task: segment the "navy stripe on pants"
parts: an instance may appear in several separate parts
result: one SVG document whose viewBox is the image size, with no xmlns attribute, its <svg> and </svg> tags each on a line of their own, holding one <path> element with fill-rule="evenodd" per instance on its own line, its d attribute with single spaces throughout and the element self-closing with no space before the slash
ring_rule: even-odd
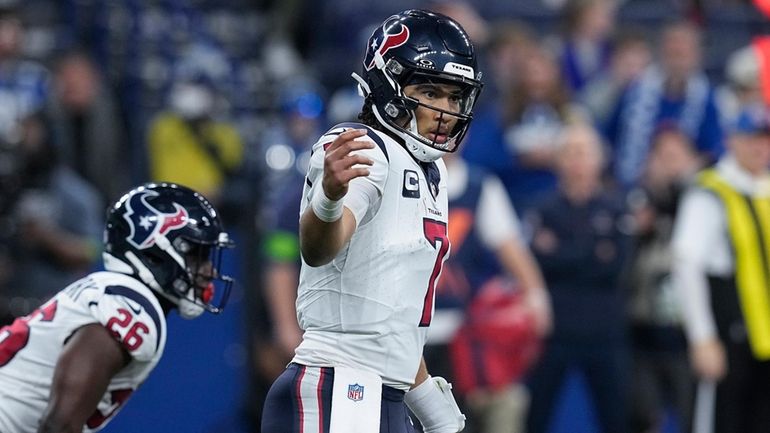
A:
<svg viewBox="0 0 770 433">
<path fill-rule="evenodd" d="M 275 380 L 267 395 L 262 418 L 262 433 L 334 433 L 329 431 L 334 374 L 333 368 L 308 367 L 293 363 Z M 381 408 L 380 433 L 415 433 L 406 406 L 403 402 L 404 392 L 387 386 L 383 386 Z"/>
</svg>

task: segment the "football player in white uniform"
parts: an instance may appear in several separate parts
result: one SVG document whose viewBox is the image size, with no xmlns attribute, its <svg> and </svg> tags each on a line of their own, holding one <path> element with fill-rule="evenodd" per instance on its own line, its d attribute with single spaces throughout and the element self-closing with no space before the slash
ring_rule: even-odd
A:
<svg viewBox="0 0 770 433">
<path fill-rule="evenodd" d="M 436 282 L 448 253 L 446 171 L 440 156 L 456 150 L 470 123 L 473 105 L 481 88 L 473 46 L 461 26 L 446 16 L 422 10 L 408 10 L 388 18 L 370 37 L 363 64 L 363 78 L 354 74 L 365 100 L 359 123 L 337 124 L 314 144 L 301 207 L 300 240 L 303 261 L 296 305 L 299 323 L 305 334 L 292 362 L 268 393 L 262 420 L 262 433 L 354 433 L 413 433 L 406 405 L 417 415 L 426 433 L 452 433 L 461 431 L 465 423 L 445 379 L 429 377 L 421 355 L 432 316 Z"/>
<path fill-rule="evenodd" d="M 222 228 L 218 213 L 206 199 L 188 188 L 173 184 L 144 184 L 128 192 L 109 209 L 105 230 L 104 263 L 106 271 L 93 273 L 65 288 L 34 312 L 0 329 L 0 433 L 94 432 L 100 430 L 117 413 L 128 398 L 147 377 L 162 356 L 166 339 L 166 313 L 175 308 L 183 318 L 195 318 L 207 310 L 214 313 L 222 312 L 233 280 L 219 273 L 222 249 L 233 246 Z"/>
</svg>

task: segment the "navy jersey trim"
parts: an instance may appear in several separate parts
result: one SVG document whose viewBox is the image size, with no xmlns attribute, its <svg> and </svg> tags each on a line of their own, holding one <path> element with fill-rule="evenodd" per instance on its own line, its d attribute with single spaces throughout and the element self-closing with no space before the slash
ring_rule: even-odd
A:
<svg viewBox="0 0 770 433">
<path fill-rule="evenodd" d="M 419 164 L 422 168 L 426 176 L 429 189 L 434 199 L 436 199 L 438 195 L 439 186 L 441 178 L 440 172 L 436 163 L 434 162 L 427 163 L 425 162 L 419 162 Z"/>
<path fill-rule="evenodd" d="M 138 292 L 130 288 L 123 286 L 107 286 L 104 293 L 108 294 L 122 296 L 135 301 L 145 309 L 155 324 L 158 331 L 158 337 L 156 343 L 156 352 L 159 347 L 160 341 L 163 339 L 161 334 L 163 331 L 159 315 L 154 305 L 144 296 Z"/>
<path fill-rule="evenodd" d="M 368 137 L 373 140 L 382 151 L 386 159 L 389 163 L 389 157 L 386 146 L 382 138 L 378 135 L 374 129 L 366 125 L 360 123 L 350 122 L 344 122 L 346 123 L 341 123 L 333 127 L 332 130 L 341 128 L 354 129 L 366 129 L 368 132 Z M 337 136 L 343 132 L 327 132 L 324 136 Z"/>
</svg>

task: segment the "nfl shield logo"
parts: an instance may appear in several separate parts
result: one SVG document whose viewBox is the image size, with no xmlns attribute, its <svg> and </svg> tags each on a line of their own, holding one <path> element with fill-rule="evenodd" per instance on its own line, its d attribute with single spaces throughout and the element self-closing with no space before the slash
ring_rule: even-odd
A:
<svg viewBox="0 0 770 433">
<path fill-rule="evenodd" d="M 355 401 L 362 401 L 364 394 L 364 386 L 357 384 L 352 384 L 348 386 L 348 392 L 347 396 L 350 400 Z"/>
</svg>

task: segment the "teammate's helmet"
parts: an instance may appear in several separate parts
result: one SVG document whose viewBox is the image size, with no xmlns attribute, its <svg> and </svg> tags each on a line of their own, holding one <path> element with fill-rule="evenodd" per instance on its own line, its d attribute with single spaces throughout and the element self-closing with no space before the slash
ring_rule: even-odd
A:
<svg viewBox="0 0 770 433">
<path fill-rule="evenodd" d="M 219 215 L 210 203 L 200 194 L 186 187 L 170 183 L 149 183 L 130 190 L 108 209 L 105 233 L 104 265 L 107 270 L 132 275 L 176 305 L 182 317 L 189 318 L 197 317 L 205 310 L 215 313 L 222 312 L 234 279 L 220 273 L 222 250 L 233 246 L 227 233 L 223 231 Z"/>
<path fill-rule="evenodd" d="M 467 34 L 457 22 L 443 15 L 423 10 L 408 10 L 390 17 L 374 31 L 369 39 L 363 63 L 363 79 L 354 72 L 353 77 L 358 81 L 361 91 L 371 103 L 373 112 L 379 123 L 403 139 L 409 151 L 418 159 L 424 162 L 434 161 L 447 152 L 454 152 L 465 134 L 472 118 L 472 110 L 482 86 L 473 46 Z M 426 82 L 458 85 L 462 92 L 459 113 L 453 113 L 428 106 L 458 120 L 447 141 L 442 143 L 427 139 L 418 133 L 414 111 L 420 103 L 404 95 L 403 88 L 408 85 Z"/>
</svg>

